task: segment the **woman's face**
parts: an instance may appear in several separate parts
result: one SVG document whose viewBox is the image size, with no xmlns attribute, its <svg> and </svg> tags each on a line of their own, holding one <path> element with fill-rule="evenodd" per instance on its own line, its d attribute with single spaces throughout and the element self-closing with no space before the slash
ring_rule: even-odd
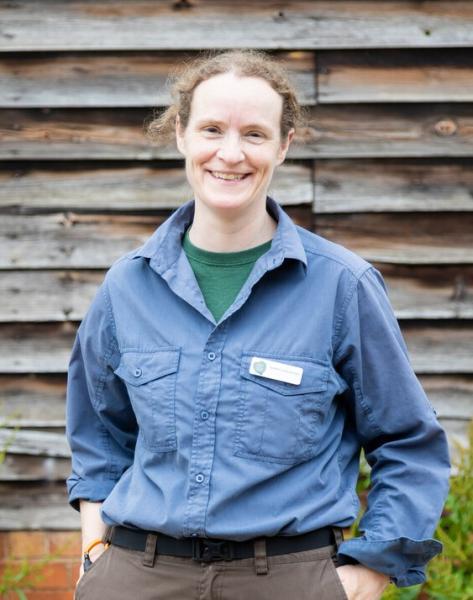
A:
<svg viewBox="0 0 473 600">
<path fill-rule="evenodd" d="M 280 128 L 282 108 L 282 98 L 264 79 L 253 77 L 238 77 L 232 73 L 225 73 L 211 78 L 198 85 L 194 91 L 188 125 L 183 132 L 178 120 L 176 124 L 177 146 L 186 159 L 186 174 L 195 196 L 196 202 L 201 202 L 213 210 L 238 209 L 243 210 L 258 203 L 265 205 L 267 192 L 275 167 L 283 162 L 293 135 L 292 129 L 286 141 L 281 141 Z"/>
</svg>

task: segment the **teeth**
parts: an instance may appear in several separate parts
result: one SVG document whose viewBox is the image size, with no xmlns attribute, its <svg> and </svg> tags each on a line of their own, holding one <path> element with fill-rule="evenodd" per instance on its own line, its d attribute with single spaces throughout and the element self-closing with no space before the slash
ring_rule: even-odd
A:
<svg viewBox="0 0 473 600">
<path fill-rule="evenodd" d="M 214 176 L 221 179 L 230 180 L 241 180 L 246 175 L 240 174 L 233 174 L 217 172 L 213 171 L 215 172 L 212 172 L 213 176 Z"/>
</svg>

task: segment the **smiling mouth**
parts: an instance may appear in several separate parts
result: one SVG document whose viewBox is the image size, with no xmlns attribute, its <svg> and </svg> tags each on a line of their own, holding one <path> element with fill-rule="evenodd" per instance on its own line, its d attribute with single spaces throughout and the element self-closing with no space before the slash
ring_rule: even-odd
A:
<svg viewBox="0 0 473 600">
<path fill-rule="evenodd" d="M 251 173 L 229 173 L 214 171 L 208 171 L 213 177 L 220 180 L 231 181 L 240 181 L 246 178 Z"/>
</svg>

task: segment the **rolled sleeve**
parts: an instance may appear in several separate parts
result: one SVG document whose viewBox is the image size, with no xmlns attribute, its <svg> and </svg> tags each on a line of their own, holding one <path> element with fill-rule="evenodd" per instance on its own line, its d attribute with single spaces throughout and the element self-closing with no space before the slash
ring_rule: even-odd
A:
<svg viewBox="0 0 473 600">
<path fill-rule="evenodd" d="M 67 480 L 68 499 L 72 507 L 78 510 L 80 499 L 99 502 L 105 500 L 123 473 L 133 462 L 137 431 L 136 419 L 125 387 L 114 371 L 120 358 L 114 330 L 113 316 L 105 281 L 99 289 L 93 302 L 78 331 L 71 354 L 68 372 L 66 412 L 66 436 L 71 449 L 72 461 L 71 473 Z"/>
<path fill-rule="evenodd" d="M 359 527 L 363 535 L 343 542 L 339 549 L 340 563 L 356 561 L 390 576 L 399 587 L 417 584 L 425 580 L 425 564 L 442 550 L 442 545 L 432 538 L 447 494 L 450 469 L 447 439 L 431 405 L 411 366 L 407 348 L 387 295 L 385 283 L 379 272 L 371 265 L 354 284 L 337 335 L 335 362 L 338 371 L 348 384 L 349 388 L 345 395 L 347 413 L 354 422 L 359 439 L 371 468 L 371 488 L 368 495 L 367 506 Z"/>
</svg>

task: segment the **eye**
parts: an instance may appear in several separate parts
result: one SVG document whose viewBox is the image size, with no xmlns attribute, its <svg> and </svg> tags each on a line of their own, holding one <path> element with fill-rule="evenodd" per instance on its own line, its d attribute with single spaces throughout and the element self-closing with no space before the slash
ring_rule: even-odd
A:
<svg viewBox="0 0 473 600">
<path fill-rule="evenodd" d="M 264 141 L 265 137 L 266 137 L 263 132 L 256 130 L 251 130 L 245 134 L 245 137 L 252 142 L 256 143 L 260 143 Z"/>
<path fill-rule="evenodd" d="M 210 134 L 216 134 L 220 133 L 220 132 L 219 128 L 215 126 L 210 125 L 203 128 L 203 131 Z"/>
</svg>

